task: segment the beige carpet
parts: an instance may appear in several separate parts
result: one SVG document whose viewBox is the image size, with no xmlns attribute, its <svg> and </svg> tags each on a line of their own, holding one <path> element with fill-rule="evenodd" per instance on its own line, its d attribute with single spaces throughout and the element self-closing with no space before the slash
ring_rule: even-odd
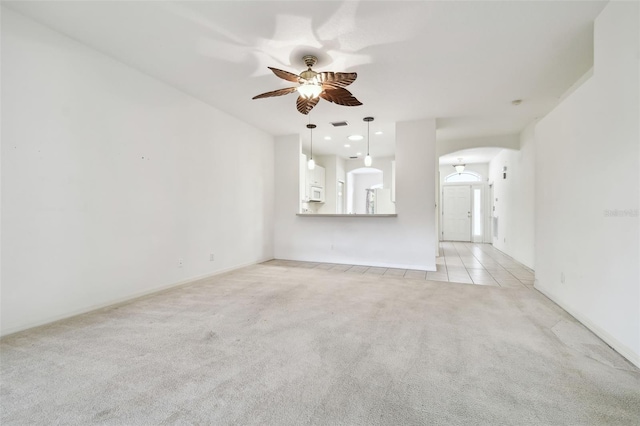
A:
<svg viewBox="0 0 640 426">
<path fill-rule="evenodd" d="M 640 417 L 640 372 L 536 290 L 489 287 L 381 277 L 264 265 L 257 265 L 191 285 L 11 336 L 1 340 L 1 424 L 6 425 L 96 424 L 129 425 L 179 424 L 372 425 L 638 425 Z"/>
</svg>

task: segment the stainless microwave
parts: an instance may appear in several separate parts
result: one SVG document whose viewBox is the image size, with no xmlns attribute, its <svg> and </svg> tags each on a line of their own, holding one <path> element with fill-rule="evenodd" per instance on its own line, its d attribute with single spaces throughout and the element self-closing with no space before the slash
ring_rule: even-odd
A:
<svg viewBox="0 0 640 426">
<path fill-rule="evenodd" d="M 324 190 L 322 187 L 316 186 L 310 186 L 309 197 L 309 201 L 312 202 L 323 202 L 324 200 Z"/>
</svg>

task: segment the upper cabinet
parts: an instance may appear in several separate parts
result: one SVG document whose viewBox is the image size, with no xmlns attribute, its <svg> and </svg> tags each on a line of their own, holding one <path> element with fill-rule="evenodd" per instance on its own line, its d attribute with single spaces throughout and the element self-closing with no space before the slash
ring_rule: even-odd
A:
<svg viewBox="0 0 640 426">
<path fill-rule="evenodd" d="M 309 186 L 315 186 L 323 188 L 325 187 L 325 176 L 326 172 L 324 167 L 318 165 L 317 164 L 313 170 L 307 170 L 307 182 Z"/>
</svg>

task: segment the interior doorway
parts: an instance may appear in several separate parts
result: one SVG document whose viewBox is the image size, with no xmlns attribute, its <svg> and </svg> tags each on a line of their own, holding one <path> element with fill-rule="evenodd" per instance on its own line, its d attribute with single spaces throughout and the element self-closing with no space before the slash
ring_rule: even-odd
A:
<svg viewBox="0 0 640 426">
<path fill-rule="evenodd" d="M 364 167 L 352 170 L 347 173 L 346 192 L 346 202 L 347 214 L 370 214 L 368 208 L 370 201 L 367 194 L 369 189 L 377 189 L 383 187 L 383 171 L 373 167 Z"/>
</svg>

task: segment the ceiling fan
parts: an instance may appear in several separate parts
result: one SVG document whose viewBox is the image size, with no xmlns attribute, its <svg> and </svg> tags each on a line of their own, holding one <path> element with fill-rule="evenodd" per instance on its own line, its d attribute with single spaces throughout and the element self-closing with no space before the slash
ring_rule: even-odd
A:
<svg viewBox="0 0 640 426">
<path fill-rule="evenodd" d="M 251 98 L 256 99 L 286 95 L 297 91 L 299 94 L 296 104 L 298 111 L 303 114 L 308 114 L 321 98 L 333 103 L 345 106 L 356 106 L 363 105 L 349 91 L 344 88 L 355 81 L 357 77 L 357 73 L 325 72 L 316 72 L 312 70 L 312 66 L 316 65 L 317 59 L 314 55 L 307 55 L 302 58 L 308 69 L 302 72 L 298 75 L 279 69 L 268 67 L 275 75 L 285 80 L 292 82 L 299 83 L 299 85 L 294 87 L 285 88 L 261 94 Z"/>
</svg>

